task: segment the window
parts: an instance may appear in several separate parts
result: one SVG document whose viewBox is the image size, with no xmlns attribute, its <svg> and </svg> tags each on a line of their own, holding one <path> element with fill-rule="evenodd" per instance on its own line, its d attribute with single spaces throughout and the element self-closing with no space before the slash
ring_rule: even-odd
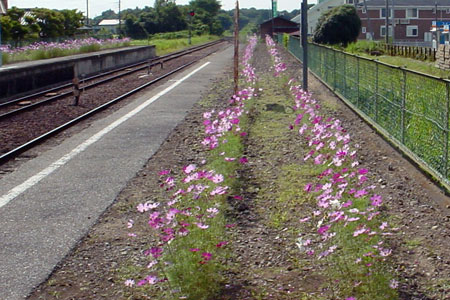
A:
<svg viewBox="0 0 450 300">
<path fill-rule="evenodd" d="M 386 16 L 386 10 L 385 8 L 381 8 L 380 11 L 380 18 L 385 18 Z M 389 19 L 392 15 L 392 9 L 389 10 L 389 17 L 388 15 Z"/>
<path fill-rule="evenodd" d="M 450 14 L 450 8 L 447 8 L 446 11 L 447 14 Z"/>
<path fill-rule="evenodd" d="M 385 37 L 386 35 L 386 27 L 383 25 L 384 26 L 380 26 L 380 36 Z M 392 26 L 389 26 L 389 36 L 392 36 Z"/>
<path fill-rule="evenodd" d="M 348 0 L 348 4 L 354 4 L 354 1 L 352 0 Z"/>
<path fill-rule="evenodd" d="M 418 18 L 418 9 L 416 8 L 410 8 L 406 10 L 406 17 L 409 18 Z"/>
<path fill-rule="evenodd" d="M 406 35 L 408 37 L 417 37 L 418 35 L 418 26 L 416 25 L 410 25 L 412 26 L 407 26 Z"/>
<path fill-rule="evenodd" d="M 361 29 L 363 34 L 366 33 L 366 27 L 362 27 Z"/>
<path fill-rule="evenodd" d="M 366 9 L 364 6 L 362 9 L 362 13 L 364 14 L 368 13 L 366 11 Z"/>
</svg>

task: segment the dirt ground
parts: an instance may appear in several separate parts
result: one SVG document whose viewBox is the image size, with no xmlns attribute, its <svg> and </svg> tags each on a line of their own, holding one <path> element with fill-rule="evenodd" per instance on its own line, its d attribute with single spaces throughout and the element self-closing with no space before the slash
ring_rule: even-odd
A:
<svg viewBox="0 0 450 300">
<path fill-rule="evenodd" d="M 111 207 L 102 216 L 98 222 L 67 258 L 56 269 L 49 279 L 35 290 L 29 299 L 150 299 L 151 295 L 147 296 L 130 293 L 122 283 L 127 265 L 140 263 L 141 253 L 152 240 L 143 227 L 134 230 L 139 237 L 132 239 L 127 234 L 126 226 L 129 219 L 135 219 L 135 223 L 139 223 L 135 208 L 137 204 L 159 197 L 158 171 L 164 169 L 180 170 L 182 166 L 192 163 L 199 163 L 206 155 L 201 145 L 202 113 L 211 107 L 222 108 L 232 93 L 231 69 L 227 69 L 213 82 L 211 89 L 174 131 L 158 151 L 121 193 Z M 322 103 L 327 115 L 338 118 L 351 135 L 353 142 L 360 144 L 359 159 L 362 166 L 370 169 L 373 175 L 370 180 L 377 184 L 383 197 L 387 200 L 385 213 L 400 229 L 400 234 L 390 242 L 394 247 L 393 259 L 400 282 L 401 299 L 450 299 L 450 199 L 415 167 L 387 143 L 315 78 L 310 76 L 310 92 Z M 296 224 L 290 221 L 302 216 L 302 211 L 290 207 L 289 216 L 284 223 L 275 218 L 277 211 L 271 208 L 282 205 L 272 197 L 280 186 L 278 167 L 302 162 L 302 140 L 291 135 L 276 136 L 264 135 L 250 130 L 245 153 L 249 160 L 248 168 L 240 174 L 243 181 L 243 201 L 230 203 L 230 216 L 237 224 L 233 237 L 234 257 L 230 271 L 226 275 L 228 281 L 221 296 L 216 298 L 223 300 L 240 299 L 308 299 L 301 296 L 306 294 L 321 295 L 320 285 L 324 279 L 310 274 L 315 265 L 296 265 L 295 233 L 288 229 Z M 254 64 L 261 77 L 269 73 L 269 58 L 265 45 L 258 45 L 255 55 Z M 282 50 L 283 59 L 288 65 L 288 70 L 300 81 L 301 68 L 298 62 Z M 280 121 L 292 117 L 280 111 Z M 276 97 L 285 97 L 281 89 Z M 272 140 L 272 148 L 265 146 Z"/>
</svg>

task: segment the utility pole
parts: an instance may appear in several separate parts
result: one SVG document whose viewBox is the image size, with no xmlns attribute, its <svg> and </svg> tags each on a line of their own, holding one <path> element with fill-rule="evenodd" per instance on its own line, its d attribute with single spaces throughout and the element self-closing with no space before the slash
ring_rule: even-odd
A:
<svg viewBox="0 0 450 300">
<path fill-rule="evenodd" d="M 122 33 L 121 22 L 121 0 L 119 0 L 119 10 L 118 14 L 119 24 L 119 35 L 123 34 Z"/>
<path fill-rule="evenodd" d="M 308 28 L 307 15 L 308 7 L 307 0 L 303 0 L 301 6 L 301 40 L 303 52 L 303 89 L 304 91 L 308 91 L 308 53 L 307 36 Z"/>
<path fill-rule="evenodd" d="M 234 19 L 234 94 L 237 95 L 238 91 L 239 71 L 239 2 L 240 1 L 236 0 L 236 5 Z"/>
<path fill-rule="evenodd" d="M 8 5 L 7 1 L 0 0 L 0 17 L 4 14 L 6 14 L 7 13 Z M 2 67 L 2 53 L 1 49 L 2 41 L 1 37 L 2 31 L 1 22 L 0 25 L 0 67 Z"/>
<path fill-rule="evenodd" d="M 387 46 L 389 43 L 389 0 L 385 0 L 386 7 L 385 8 L 385 42 Z"/>
<path fill-rule="evenodd" d="M 90 0 L 86 0 L 86 26 L 89 26 L 89 5 L 88 1 Z"/>
</svg>

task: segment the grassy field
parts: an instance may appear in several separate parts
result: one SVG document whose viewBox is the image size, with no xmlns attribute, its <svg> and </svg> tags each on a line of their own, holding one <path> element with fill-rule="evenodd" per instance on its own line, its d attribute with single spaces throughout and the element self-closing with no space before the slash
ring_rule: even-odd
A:
<svg viewBox="0 0 450 300">
<path fill-rule="evenodd" d="M 130 44 L 136 46 L 149 45 L 155 45 L 156 49 L 157 55 L 162 55 L 173 52 L 181 50 L 190 46 L 187 38 L 180 38 L 176 39 L 161 39 L 139 40 L 133 40 Z M 192 45 L 195 45 L 209 42 L 220 38 L 218 36 L 206 35 L 201 36 L 192 36 Z"/>
<path fill-rule="evenodd" d="M 450 71 L 445 71 L 435 67 L 435 63 L 427 60 L 424 61 L 416 59 L 399 56 L 394 56 L 384 55 L 384 45 L 376 42 L 370 41 L 361 41 L 350 44 L 344 49 L 338 49 L 350 53 L 363 57 L 376 60 L 381 62 L 411 70 L 431 75 L 442 78 L 449 79 L 450 77 Z M 376 53 L 379 55 L 372 55 L 369 53 Z"/>
</svg>

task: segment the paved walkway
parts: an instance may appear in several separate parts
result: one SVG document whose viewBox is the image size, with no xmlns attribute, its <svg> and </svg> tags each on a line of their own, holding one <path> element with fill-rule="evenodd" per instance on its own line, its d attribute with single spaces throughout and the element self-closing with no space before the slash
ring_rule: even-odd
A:
<svg viewBox="0 0 450 300">
<path fill-rule="evenodd" d="M 232 63 L 233 49 L 229 48 L 204 60 L 166 83 L 138 98 L 130 104 L 105 118 L 96 121 L 89 127 L 36 158 L 24 163 L 15 171 L 0 179 L 0 300 L 24 299 L 32 290 L 49 276 L 53 269 L 68 253 L 96 221 L 100 214 L 111 204 L 119 193 L 157 150 L 177 124 L 182 121 L 194 103 L 199 100 L 202 91 L 209 87 L 212 79 Z"/>
</svg>

